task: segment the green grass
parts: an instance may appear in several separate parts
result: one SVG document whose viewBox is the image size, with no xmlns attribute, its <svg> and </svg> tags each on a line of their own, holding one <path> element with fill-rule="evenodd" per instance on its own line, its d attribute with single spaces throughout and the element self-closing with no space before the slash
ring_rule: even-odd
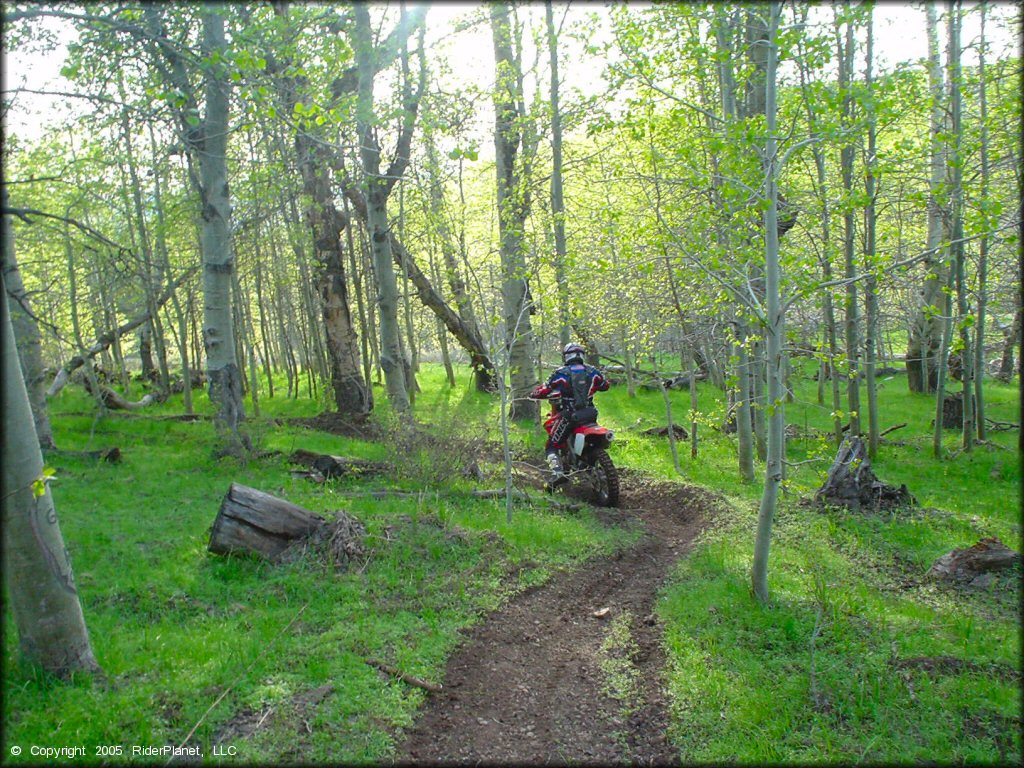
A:
<svg viewBox="0 0 1024 768">
<path fill-rule="evenodd" d="M 210 422 L 154 421 L 146 416 L 181 413 L 180 395 L 143 413 L 96 418 L 80 388 L 70 387 L 51 403 L 56 440 L 64 450 L 90 450 L 117 444 L 125 457 L 119 466 L 54 454 L 47 461 L 58 471 L 52 487 L 96 654 L 107 676 L 59 683 L 20 662 L 12 618 L 4 616 L 4 733 L 9 744 L 48 746 L 117 744 L 176 745 L 199 723 L 190 743 L 201 745 L 209 760 L 213 743 L 234 745 L 245 762 L 379 762 L 392 756 L 402 729 L 410 724 L 425 694 L 379 674 L 364 661 L 374 657 L 427 680 L 438 680 L 461 631 L 520 590 L 592 555 L 627 545 L 638 535 L 633 527 L 608 528 L 592 516 L 518 504 L 508 525 L 503 503 L 472 498 L 457 466 L 466 457 L 431 444 L 372 442 L 329 435 L 280 421 L 323 411 L 322 402 L 286 398 L 283 380 L 273 400 L 261 391 L 261 417 L 248 425 L 259 449 L 281 453 L 251 460 L 216 459 Z M 717 490 L 728 505 L 663 590 L 659 604 L 669 661 L 664 680 L 674 718 L 671 736 L 685 762 L 903 761 L 996 762 L 1021 757 L 1019 685 L 970 672 L 934 675 L 893 666 L 899 659 L 937 655 L 1016 666 L 1021 653 L 1016 596 L 968 595 L 930 585 L 921 577 L 937 556 L 991 534 L 1019 549 L 1020 464 L 1012 432 L 994 434 L 971 454 L 955 454 L 957 436 L 949 434 L 945 461 L 931 458 L 932 399 L 908 394 L 903 376 L 882 382 L 881 424 L 909 423 L 884 444 L 874 468 L 883 481 L 907 484 L 923 508 L 892 515 L 821 513 L 798 503 L 819 485 L 835 451 L 827 439 L 802 436 L 789 441 L 790 470 L 774 533 L 769 571 L 772 605 L 760 608 L 749 593 L 749 572 L 760 480 L 747 486 L 737 480 L 735 437 L 716 431 L 725 409 L 723 394 L 704 382 L 699 387 L 700 451 L 695 460 L 680 443 L 681 479 L 676 475 L 665 439 L 643 437 L 640 430 L 665 423 L 661 393 L 642 390 L 631 400 L 621 385 L 598 399 L 603 422 L 616 430 L 615 461 L 668 480 L 676 478 Z M 310 559 L 282 566 L 207 554 L 208 529 L 231 481 L 252 485 L 328 516 L 342 508 L 367 524 L 370 550 L 362 561 L 342 574 Z M 450 389 L 439 365 L 422 368 L 414 415 L 442 442 L 497 440 L 498 407 L 494 398 L 475 392 L 467 368 Z M 296 448 L 405 463 L 394 477 L 338 480 L 319 485 L 291 476 L 284 457 Z M 787 405 L 787 421 L 801 428 L 830 429 L 829 409 L 816 404 L 814 382 L 795 378 L 797 402 Z M 1020 422 L 1014 387 L 990 383 L 986 388 L 991 418 Z M 529 424 L 511 429 L 515 452 L 540 454 L 544 433 Z M 379 500 L 351 494 L 382 487 L 419 492 L 419 498 Z M 674 418 L 689 427 L 689 393 L 672 392 Z M 627 698 L 623 677 L 608 667 L 608 691 Z M 224 734 L 229 723 L 253 727 L 267 715 L 250 736 Z M 303 697 L 328 684 L 320 705 L 307 705 Z M 205 393 L 195 391 L 196 412 L 210 413 Z"/>
<path fill-rule="evenodd" d="M 47 459 L 58 472 L 52 488 L 95 652 L 106 678 L 57 682 L 19 662 L 13 619 L 5 615 L 4 727 L 8 745 L 23 745 L 21 760 L 31 760 L 29 745 L 83 744 L 92 758 L 98 744 L 176 745 L 200 722 L 192 739 L 209 756 L 216 741 L 238 747 L 238 759 L 261 762 L 377 762 L 393 753 L 396 733 L 410 723 L 423 693 L 381 675 L 364 661 L 373 657 L 426 679 L 438 679 L 461 631 L 520 589 L 582 559 L 627 543 L 637 534 L 608 528 L 586 513 L 566 515 L 518 504 L 510 525 L 502 503 L 472 498 L 430 476 L 429 466 L 395 477 L 332 481 L 321 486 L 292 476 L 282 454 L 244 461 L 214 458 L 213 428 L 209 422 L 181 423 L 114 414 L 99 420 L 86 414 L 91 403 L 71 388 L 54 405 L 52 416 L 57 442 L 65 450 L 92 450 L 117 444 L 125 457 L 118 466 L 56 454 Z M 367 524 L 370 549 L 365 560 L 342 574 L 308 559 L 279 567 L 247 558 L 207 554 L 208 531 L 230 482 L 254 486 L 328 516 L 342 508 Z M 297 448 L 375 459 L 389 458 L 388 446 L 262 421 L 249 424 L 260 449 L 287 454 Z M 314 415 L 319 405 L 276 398 L 262 401 L 263 414 Z M 249 739 L 222 733 L 231 718 L 249 712 L 252 725 L 272 707 L 273 711 Z M 345 493 L 378 487 L 422 491 L 420 499 L 375 500 Z M 327 683 L 333 687 L 318 707 L 302 705 L 302 694 Z M 155 407 L 149 415 L 180 412 L 180 399 Z M 208 707 L 229 688 L 224 700 L 207 714 Z"/>
</svg>

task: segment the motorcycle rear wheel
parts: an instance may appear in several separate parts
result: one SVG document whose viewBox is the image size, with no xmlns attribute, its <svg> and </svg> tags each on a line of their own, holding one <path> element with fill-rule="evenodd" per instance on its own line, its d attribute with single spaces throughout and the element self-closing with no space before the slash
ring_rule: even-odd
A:
<svg viewBox="0 0 1024 768">
<path fill-rule="evenodd" d="M 618 473 L 607 451 L 603 449 L 595 449 L 592 454 L 592 463 L 591 474 L 594 490 L 595 502 L 598 506 L 607 507 L 616 507 L 619 501 L 620 490 Z"/>
</svg>

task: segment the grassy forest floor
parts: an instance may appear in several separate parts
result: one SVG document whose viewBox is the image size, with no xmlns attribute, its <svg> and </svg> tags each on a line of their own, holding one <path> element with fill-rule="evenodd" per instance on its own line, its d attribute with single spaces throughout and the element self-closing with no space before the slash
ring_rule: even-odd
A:
<svg viewBox="0 0 1024 768">
<path fill-rule="evenodd" d="M 102 677 L 50 680 L 20 664 L 10 611 L 4 615 L 4 760 L 38 762 L 29 747 L 84 746 L 94 762 L 99 747 L 120 748 L 104 761 L 155 761 L 132 746 L 200 745 L 208 760 L 253 763 L 377 762 L 395 759 L 428 694 L 366 664 L 373 658 L 425 681 L 440 682 L 453 653 L 487 614 L 534 588 L 638 545 L 644 533 L 635 515 L 553 507 L 539 494 L 533 504 L 518 503 L 508 524 L 503 500 L 473 498 L 473 488 L 499 486 L 497 462 L 483 461 L 483 483 L 462 474 L 475 458 L 497 455 L 497 403 L 471 390 L 469 371 L 459 370 L 459 386 L 449 389 L 438 366 L 424 366 L 414 416 L 434 434 L 431 440 L 400 439 L 382 419 L 380 440 L 338 436 L 288 421 L 324 411 L 317 399 L 261 395 L 261 416 L 248 424 L 261 457 L 213 460 L 213 425 L 159 418 L 182 413 L 181 395 L 144 411 L 99 418 L 80 387 L 69 387 L 50 404 L 56 439 L 65 452 L 120 447 L 119 465 L 57 453 L 46 458 L 57 474 L 51 484 Z M 1014 431 L 994 433 L 970 454 L 955 454 L 956 435 L 947 433 L 947 460 L 931 458 L 932 399 L 907 393 L 903 375 L 882 381 L 881 425 L 909 424 L 884 440 L 875 471 L 886 482 L 907 484 L 921 506 L 887 514 L 821 512 L 805 503 L 824 476 L 835 449 L 819 432 L 830 427 L 829 409 L 816 404 L 814 382 L 796 379 L 797 401 L 787 406 L 792 467 L 777 520 L 769 568 L 772 604 L 762 609 L 751 597 L 748 578 L 760 484 L 742 485 L 736 469 L 735 437 L 717 431 L 725 396 L 706 383 L 699 386 L 701 444 L 697 460 L 680 445 L 682 478 L 675 473 L 665 438 L 640 436 L 640 430 L 665 423 L 661 394 L 642 390 L 631 400 L 622 385 L 600 397 L 602 421 L 618 431 L 612 452 L 630 484 L 686 482 L 722 500 L 689 554 L 672 565 L 654 606 L 665 662 L 657 682 L 664 692 L 670 744 L 684 762 L 903 761 L 1000 762 L 1021 760 L 1019 579 L 968 593 L 928 582 L 923 575 L 938 556 L 992 534 L 1019 551 L 1021 466 Z M 253 486 L 325 515 L 344 508 L 368 527 L 367 554 L 343 572 L 310 557 L 284 566 L 206 553 L 210 526 L 231 481 Z M 297 449 L 395 462 L 395 475 L 314 482 L 293 475 L 285 457 Z M 637 645 L 627 622 L 608 621 L 600 674 L 605 697 L 627 711 L 630 648 Z M 1020 423 L 1016 386 L 988 384 L 988 416 Z M 518 458 L 540 457 L 541 428 L 516 428 L 512 437 Z M 373 498 L 365 492 L 385 488 L 417 492 L 414 498 Z M 675 419 L 687 421 L 688 393 L 672 393 Z M 196 392 L 197 411 L 210 412 L 205 395 Z"/>
</svg>

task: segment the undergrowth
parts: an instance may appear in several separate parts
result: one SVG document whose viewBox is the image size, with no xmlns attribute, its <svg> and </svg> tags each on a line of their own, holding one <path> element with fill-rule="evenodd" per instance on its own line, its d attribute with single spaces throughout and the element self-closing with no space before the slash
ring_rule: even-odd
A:
<svg viewBox="0 0 1024 768">
<path fill-rule="evenodd" d="M 56 440 L 68 452 L 119 446 L 124 458 L 117 466 L 60 453 L 46 457 L 58 474 L 51 484 L 102 676 L 53 681 L 20 662 L 11 612 L 4 615 L 4 759 L 34 762 L 29 746 L 83 745 L 89 758 L 100 744 L 124 747 L 105 761 L 154 761 L 131 754 L 131 746 L 200 745 L 208 760 L 259 763 L 379 762 L 390 758 L 426 695 L 366 663 L 373 659 L 427 681 L 438 681 L 462 631 L 517 592 L 589 557 L 627 545 L 638 535 L 632 526 L 609 527 L 587 512 L 568 514 L 538 504 L 518 504 L 508 525 L 503 501 L 473 498 L 472 488 L 501 486 L 496 400 L 472 389 L 468 368 L 450 388 L 440 367 L 424 365 L 414 412 L 419 428 L 411 437 L 378 413 L 373 419 L 388 439 L 373 442 L 288 424 L 290 418 L 316 416 L 324 405 L 313 399 L 260 396 L 261 416 L 246 425 L 260 452 L 254 459 L 215 459 L 212 424 L 154 419 L 181 413 L 180 395 L 140 413 L 96 416 L 91 400 L 71 386 L 51 402 Z M 932 585 L 923 575 L 937 556 L 992 534 L 1020 550 L 1020 464 L 1013 432 L 993 434 L 970 454 L 955 454 L 957 436 L 947 433 L 947 460 L 930 458 L 932 398 L 908 394 L 902 376 L 883 382 L 881 425 L 908 424 L 888 437 L 874 466 L 883 481 L 907 484 L 922 506 L 890 515 L 823 513 L 802 503 L 820 483 L 834 453 L 829 409 L 816 403 L 814 382 L 798 378 L 795 402 L 787 405 L 787 421 L 799 430 L 788 442 L 790 466 L 774 533 L 769 569 L 772 604 L 761 608 L 750 595 L 749 574 L 759 485 L 737 481 L 735 436 L 719 432 L 725 395 L 701 382 L 697 459 L 680 443 L 681 479 L 674 470 L 666 439 L 641 436 L 641 429 L 666 423 L 660 392 L 641 390 L 631 400 L 621 385 L 598 397 L 602 422 L 616 430 L 615 462 L 665 480 L 680 479 L 715 490 L 729 502 L 663 589 L 659 603 L 668 663 L 664 679 L 673 717 L 672 737 L 684 762 L 906 761 L 999 762 L 1021 760 L 1019 676 L 978 673 L 1017 667 L 1021 652 L 1017 595 L 964 593 Z M 357 517 L 368 529 L 365 557 L 342 573 L 311 557 L 285 565 L 207 554 L 209 528 L 231 481 L 250 485 L 330 517 L 339 508 Z M 292 474 L 285 457 L 297 449 L 394 463 L 400 469 L 383 477 L 342 478 L 318 484 Z M 628 702 L 630 681 L 612 661 L 628 657 L 628 627 L 618 627 L 606 649 L 608 690 Z M 998 420 L 1020 422 L 1013 386 L 987 385 L 989 415 Z M 512 427 L 516 457 L 540 456 L 544 433 L 530 425 Z M 900 664 L 916 657 L 952 657 L 975 663 L 956 673 Z M 675 419 L 690 429 L 688 392 L 671 392 Z M 208 399 L 196 391 L 196 410 L 209 416 Z M 374 491 L 402 491 L 404 496 L 376 498 Z"/>
</svg>

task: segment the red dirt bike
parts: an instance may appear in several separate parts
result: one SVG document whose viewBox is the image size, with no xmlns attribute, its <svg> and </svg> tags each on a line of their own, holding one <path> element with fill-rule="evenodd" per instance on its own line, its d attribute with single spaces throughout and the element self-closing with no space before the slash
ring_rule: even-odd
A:
<svg viewBox="0 0 1024 768">
<path fill-rule="evenodd" d="M 585 418 L 590 414 L 583 412 L 577 415 L 585 417 L 570 428 L 564 440 L 566 447 L 559 451 L 563 469 L 568 478 L 581 478 L 590 486 L 596 505 L 606 507 L 616 507 L 619 500 L 619 475 L 607 451 L 614 437 L 614 432 L 596 423 L 596 409 L 585 409 L 593 411 L 593 419 Z M 549 436 L 559 416 L 557 404 L 552 402 L 552 410 L 543 425 Z"/>
</svg>

